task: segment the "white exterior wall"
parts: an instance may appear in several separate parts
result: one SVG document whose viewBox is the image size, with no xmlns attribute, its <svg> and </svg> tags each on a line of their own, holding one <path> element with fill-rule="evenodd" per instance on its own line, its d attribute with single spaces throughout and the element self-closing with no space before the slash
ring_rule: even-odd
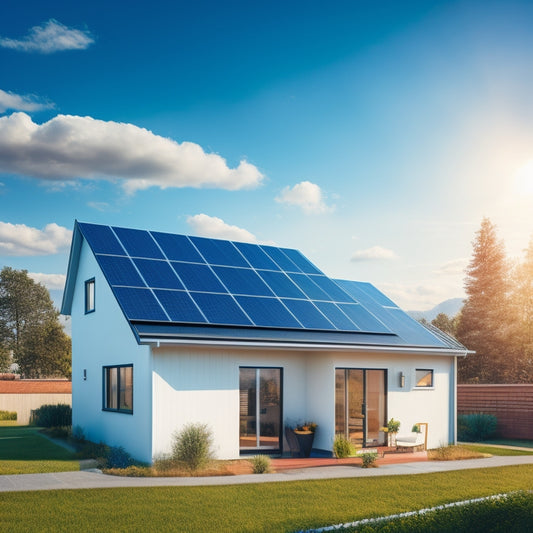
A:
<svg viewBox="0 0 533 533">
<path fill-rule="evenodd" d="M 173 432 L 190 422 L 207 423 L 213 431 L 217 456 L 222 459 L 239 458 L 239 367 L 281 367 L 283 371 L 283 425 L 310 420 L 318 424 L 314 448 L 331 450 L 334 437 L 335 393 L 335 368 L 384 369 L 388 371 L 387 419 L 393 417 L 401 421 L 401 432 L 409 432 L 414 423 L 425 422 L 429 424 L 428 447 L 435 447 L 453 441 L 453 393 L 453 357 L 433 357 L 396 354 L 392 355 L 378 355 L 374 353 L 359 353 L 286 351 L 173 347 L 154 348 L 153 377 L 153 448 L 155 456 L 170 452 Z M 434 387 L 427 389 L 415 389 L 415 372 L 417 368 L 434 369 Z M 406 374 L 405 388 L 399 387 L 399 372 Z"/>
<path fill-rule="evenodd" d="M 139 346 L 100 269 L 92 253 L 84 240 L 82 247 L 72 306 L 72 337 L 73 341 L 72 372 L 72 391 L 73 427 L 77 425 L 83 429 L 86 438 L 94 442 L 103 442 L 112 446 L 122 446 L 136 459 L 149 462 L 152 456 L 151 443 L 151 368 L 149 346 Z M 103 367 L 122 364 L 133 364 L 133 414 L 103 411 Z M 85 281 L 95 277 L 95 312 L 85 314 Z M 84 368 L 88 379 L 82 379 Z"/>
</svg>

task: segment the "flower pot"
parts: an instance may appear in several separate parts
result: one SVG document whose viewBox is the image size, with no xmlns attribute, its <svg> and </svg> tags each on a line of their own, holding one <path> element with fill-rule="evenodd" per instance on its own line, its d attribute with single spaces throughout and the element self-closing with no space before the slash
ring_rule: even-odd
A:
<svg viewBox="0 0 533 533">
<path fill-rule="evenodd" d="M 312 449 L 314 437 L 314 432 L 294 432 L 298 441 L 302 458 L 303 457 L 309 457 Z"/>
</svg>

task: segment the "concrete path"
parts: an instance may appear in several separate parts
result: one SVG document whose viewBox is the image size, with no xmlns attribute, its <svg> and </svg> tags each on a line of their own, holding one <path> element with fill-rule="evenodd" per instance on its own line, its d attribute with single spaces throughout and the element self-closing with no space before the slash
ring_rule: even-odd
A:
<svg viewBox="0 0 533 533">
<path fill-rule="evenodd" d="M 378 468 L 364 469 L 352 466 L 331 466 L 289 470 L 281 473 L 258 475 L 245 475 L 210 477 L 130 478 L 106 475 L 93 471 L 84 471 L 41 474 L 8 475 L 0 476 L 0 492 L 69 489 L 111 488 L 122 487 L 179 486 L 235 485 L 239 484 L 296 481 L 338 478 L 356 478 L 380 476 L 418 474 L 525 464 L 533 464 L 533 456 L 514 456 L 510 457 L 494 456 L 489 458 L 458 461 L 433 461 L 384 465 Z"/>
</svg>

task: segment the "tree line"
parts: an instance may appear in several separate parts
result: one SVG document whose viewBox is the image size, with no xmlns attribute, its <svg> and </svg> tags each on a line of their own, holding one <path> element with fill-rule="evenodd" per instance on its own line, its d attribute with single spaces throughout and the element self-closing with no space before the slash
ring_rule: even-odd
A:
<svg viewBox="0 0 533 533">
<path fill-rule="evenodd" d="M 484 218 L 473 242 L 473 255 L 466 270 L 465 287 L 467 297 L 461 310 L 454 318 L 441 313 L 432 321 L 433 325 L 457 338 L 460 342 L 475 353 L 458 360 L 458 379 L 460 383 L 533 383 L 533 236 L 522 260 L 512 263 L 506 256 L 503 241 L 498 238 L 496 228 L 488 218 Z"/>
<path fill-rule="evenodd" d="M 16 363 L 20 374 L 24 378 L 65 377 L 71 379 L 71 338 L 64 332 L 59 320 L 59 313 L 54 307 L 48 290 L 41 284 L 29 277 L 27 271 L 4 267 L 0 272 L 0 371 L 8 371 L 12 363 Z"/>
</svg>

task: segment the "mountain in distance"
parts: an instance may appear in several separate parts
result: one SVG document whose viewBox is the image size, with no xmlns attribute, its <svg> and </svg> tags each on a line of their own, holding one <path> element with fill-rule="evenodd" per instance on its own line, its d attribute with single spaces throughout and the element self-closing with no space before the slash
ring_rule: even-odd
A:
<svg viewBox="0 0 533 533">
<path fill-rule="evenodd" d="M 453 298 L 444 301 L 438 304 L 430 310 L 422 311 L 406 311 L 413 319 L 419 320 L 423 318 L 430 322 L 435 319 L 438 314 L 443 313 L 452 318 L 460 311 L 463 305 L 464 298 Z"/>
</svg>

